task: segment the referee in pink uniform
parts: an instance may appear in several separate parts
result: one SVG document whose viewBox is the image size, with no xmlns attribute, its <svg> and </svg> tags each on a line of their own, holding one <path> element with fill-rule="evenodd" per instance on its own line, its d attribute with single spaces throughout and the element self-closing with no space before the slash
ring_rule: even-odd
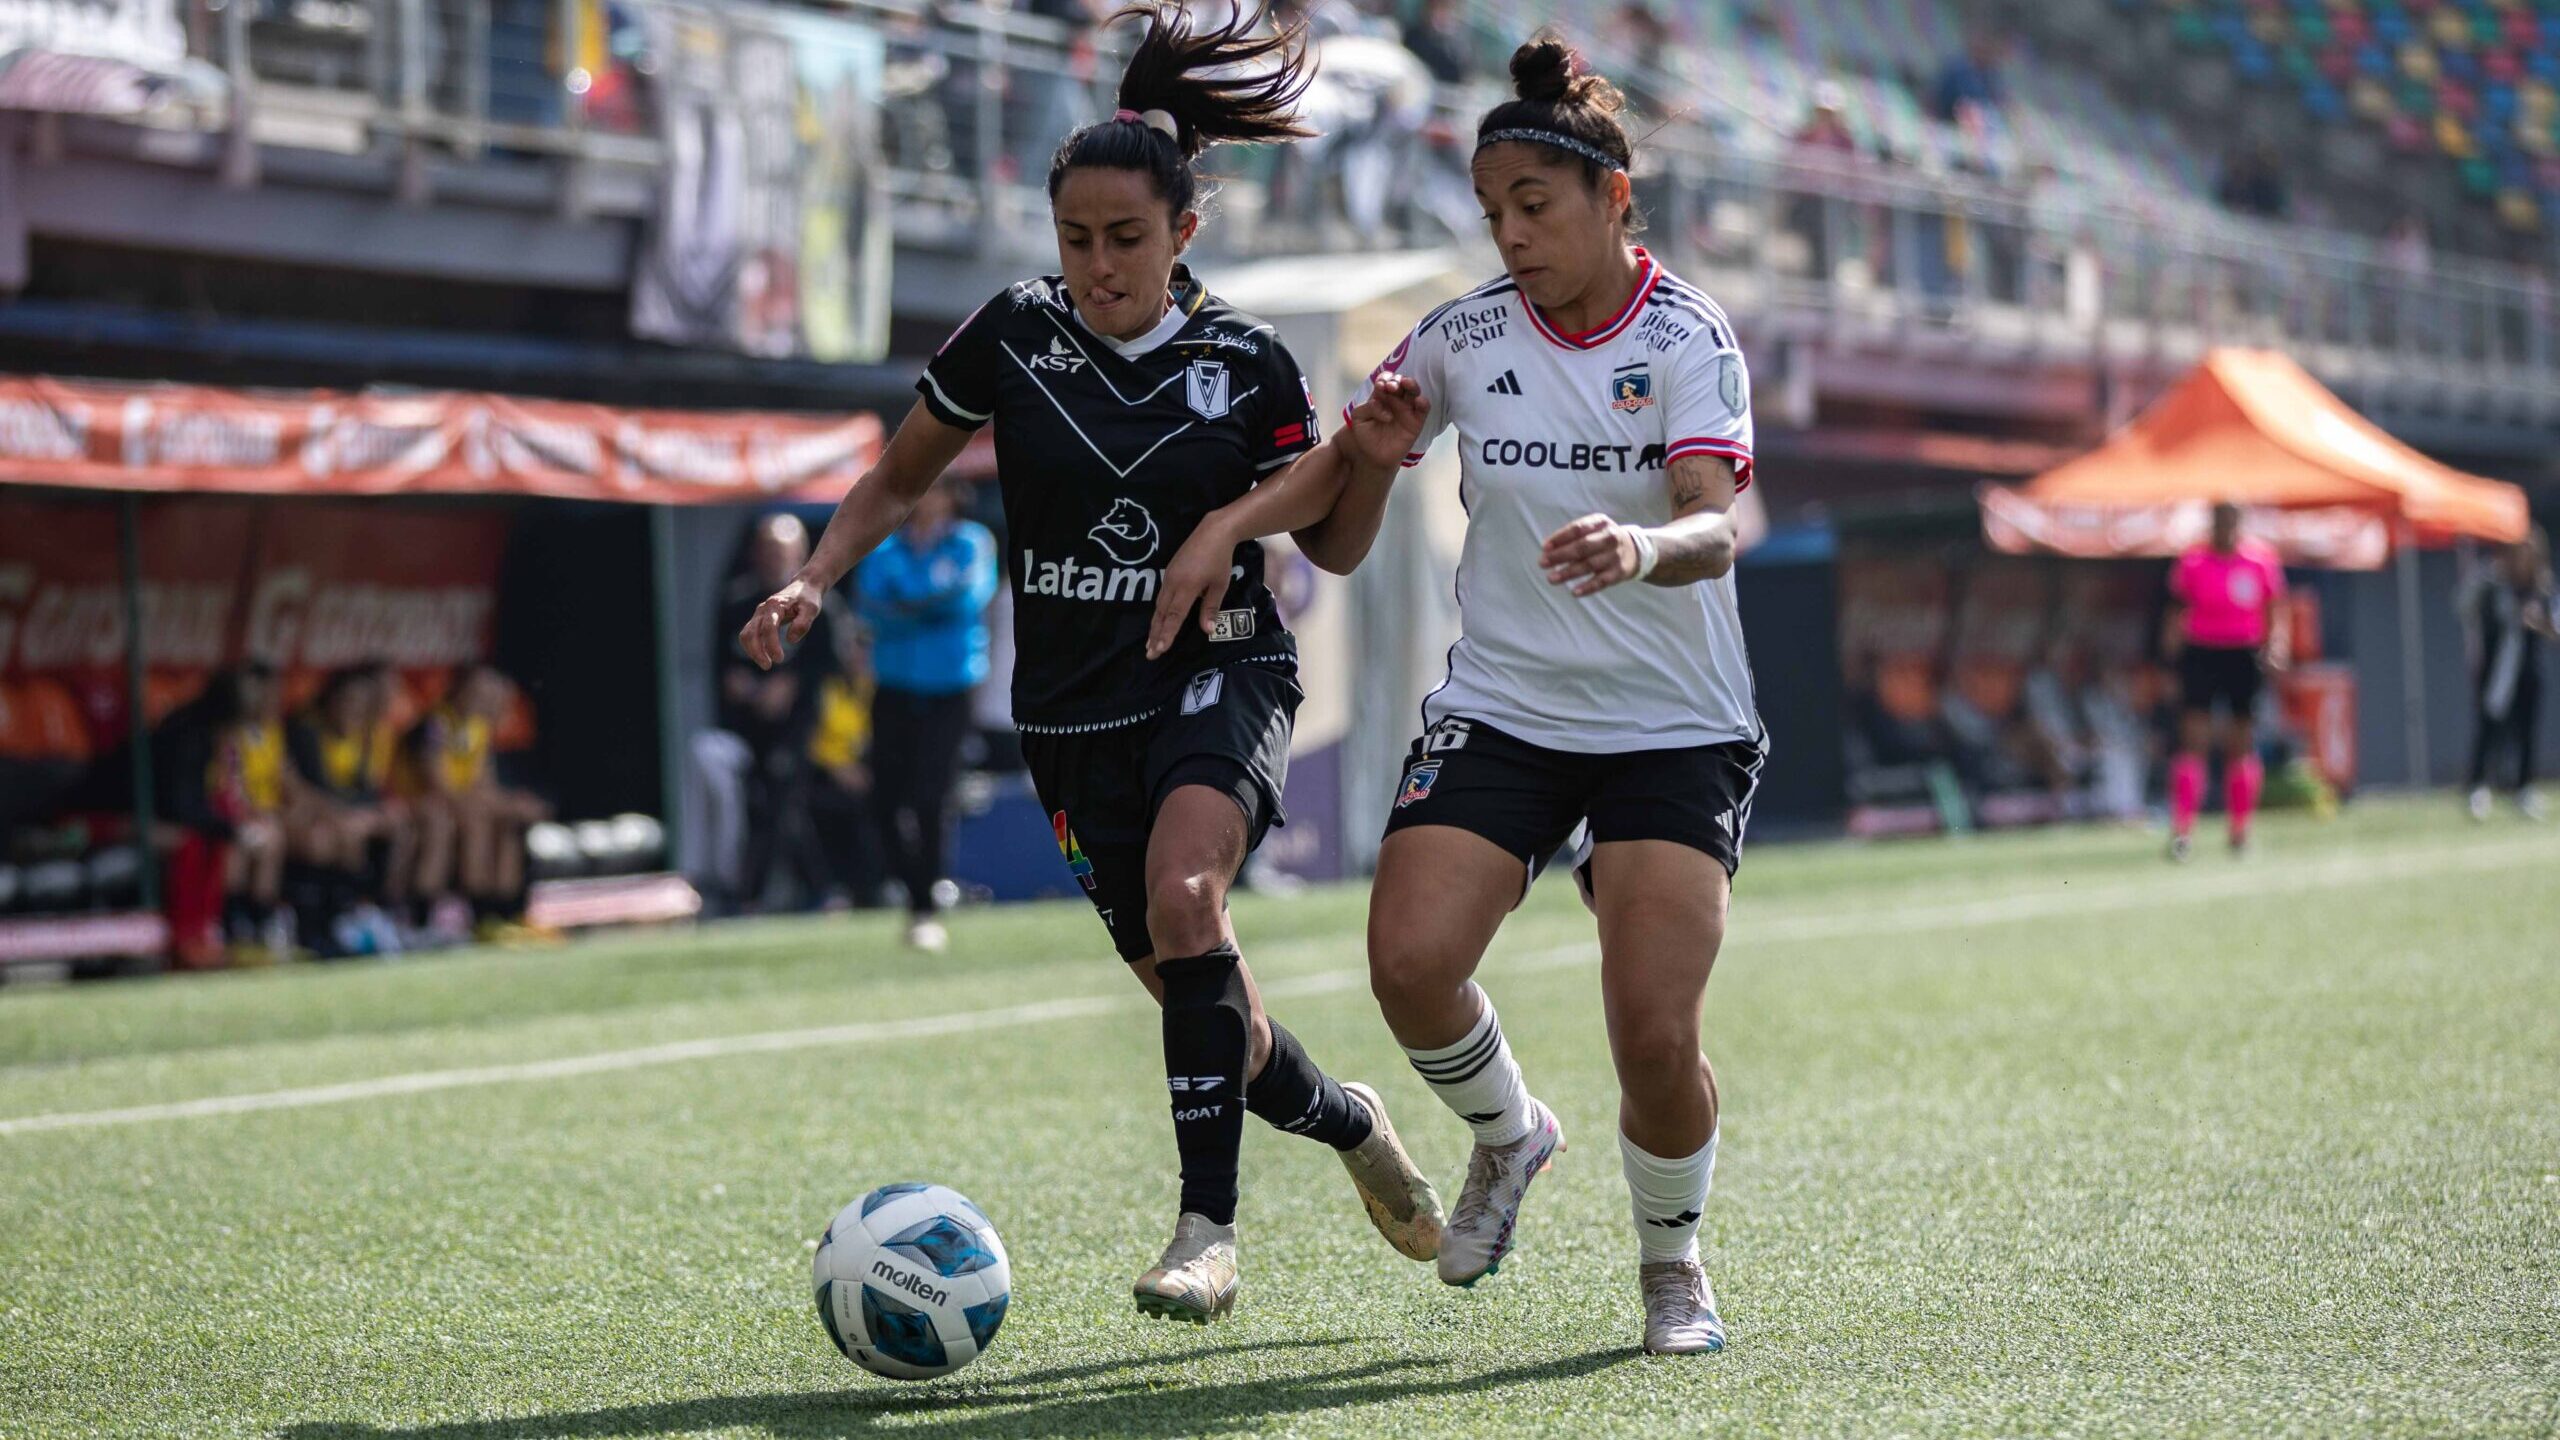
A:
<svg viewBox="0 0 2560 1440">
<path fill-rule="evenodd" d="M 2186 860 L 2206 789 L 2206 750 L 2218 737 L 2225 762 L 2225 795 L 2233 851 L 2243 852 L 2265 775 L 2255 747 L 2253 712 L 2265 676 L 2287 668 L 2287 640 L 2277 617 L 2286 586 L 2274 549 L 2241 535 L 2241 510 L 2227 501 L 2214 507 L 2211 540 L 2184 553 L 2171 568 L 2165 646 L 2177 665 L 2182 690 L 2179 740 L 2169 773 L 2172 828 L 2171 859 Z"/>
</svg>

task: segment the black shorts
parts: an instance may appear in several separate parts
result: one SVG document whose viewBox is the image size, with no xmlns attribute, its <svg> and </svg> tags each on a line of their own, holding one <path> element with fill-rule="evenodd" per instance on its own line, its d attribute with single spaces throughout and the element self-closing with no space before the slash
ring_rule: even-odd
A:
<svg viewBox="0 0 2560 1440">
<path fill-rule="evenodd" d="M 1587 844 L 1665 839 L 1708 853 L 1732 876 L 1738 865 L 1756 783 L 1767 752 L 1763 743 L 1729 742 L 1682 748 L 1613 753 L 1564 752 L 1531 744 L 1475 720 L 1451 716 L 1413 742 L 1385 832 L 1413 826 L 1448 825 L 1479 835 L 1520 858 L 1531 877 L 1569 838 L 1577 842 L 1576 864 L 1587 859 Z"/>
<path fill-rule="evenodd" d="M 2264 680 L 2258 651 L 2253 648 L 2207 647 L 2190 643 L 2181 650 L 2178 663 L 2183 710 L 2194 712 L 2210 712 L 2220 703 L 2236 718 L 2247 719 L 2252 715 Z"/>
<path fill-rule="evenodd" d="M 1248 850 L 1258 846 L 1270 827 L 1285 824 L 1282 801 L 1295 712 L 1302 694 L 1286 664 L 1238 661 L 1200 672 L 1158 714 L 1137 723 L 1089 732 L 1057 734 L 1026 731 L 1019 735 L 1026 766 L 1067 866 L 1096 907 L 1121 958 L 1135 963 L 1153 952 L 1146 919 L 1145 862 L 1149 835 L 1157 809 L 1174 789 L 1195 783 L 1232 795 L 1248 822 Z"/>
</svg>

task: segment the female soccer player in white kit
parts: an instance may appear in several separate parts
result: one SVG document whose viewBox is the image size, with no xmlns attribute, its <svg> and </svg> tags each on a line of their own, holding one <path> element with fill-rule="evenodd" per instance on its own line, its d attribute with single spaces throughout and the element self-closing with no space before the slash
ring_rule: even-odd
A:
<svg viewBox="0 0 2560 1440">
<path fill-rule="evenodd" d="M 1564 1144 L 1557 1118 L 1527 1090 L 1474 970 L 1539 864 L 1570 838 L 1601 936 L 1603 1001 L 1621 1090 L 1620 1143 L 1638 1240 L 1647 1350 L 1660 1354 L 1720 1351 L 1725 1337 L 1695 1238 L 1715 1159 L 1718 1095 L 1699 1043 L 1702 994 L 1719 947 L 1753 791 L 1766 753 L 1732 582 L 1734 498 L 1752 476 L 1748 373 L 1722 311 L 1635 246 L 1621 96 L 1556 40 L 1539 39 L 1512 58 L 1517 95 L 1481 121 L 1472 175 L 1507 273 L 1426 317 L 1364 386 L 1362 422 L 1408 428 L 1407 466 L 1445 429 L 1458 432 L 1468 526 L 1456 580 L 1463 628 L 1404 769 L 1375 876 L 1369 934 L 1373 991 L 1413 1066 L 1477 1137 L 1464 1188 L 1444 1231 L 1436 1263 L 1444 1282 L 1469 1286 L 1499 1268 L 1529 1184 Z M 1215 595 L 1236 538 L 1294 529 L 1319 565 L 1346 572 L 1374 541 L 1391 475 L 1305 466 L 1210 516 L 1167 575 L 1154 640 L 1165 644 L 1203 594 Z"/>
</svg>

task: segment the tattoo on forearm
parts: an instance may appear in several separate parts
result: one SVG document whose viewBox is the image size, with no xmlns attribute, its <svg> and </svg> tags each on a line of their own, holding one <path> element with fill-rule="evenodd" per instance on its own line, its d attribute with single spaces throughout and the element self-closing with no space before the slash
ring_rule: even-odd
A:
<svg viewBox="0 0 2560 1440">
<path fill-rule="evenodd" d="M 1722 576 L 1730 570 L 1734 556 L 1734 537 L 1729 518 L 1724 512 L 1704 512 L 1679 519 L 1652 531 L 1659 560 L 1645 583 L 1666 587 L 1679 587 Z"/>
</svg>

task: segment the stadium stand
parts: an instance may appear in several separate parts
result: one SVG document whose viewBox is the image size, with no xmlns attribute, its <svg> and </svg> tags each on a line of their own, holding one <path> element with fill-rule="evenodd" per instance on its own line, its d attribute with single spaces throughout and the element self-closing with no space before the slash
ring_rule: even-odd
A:
<svg viewBox="0 0 2560 1440">
<path fill-rule="evenodd" d="M 2549 0 L 2113 0 L 2118 12 L 2164 12 L 2179 42 L 2190 50 L 2221 54 L 2248 84 L 2295 101 L 2306 120 L 2325 127 L 2356 121 L 2377 129 L 2401 155 L 2429 157 L 2446 166 L 2467 198 L 2492 208 L 2503 225 L 2521 234 L 2539 233 L 2560 222 L 2560 7 Z"/>
</svg>

